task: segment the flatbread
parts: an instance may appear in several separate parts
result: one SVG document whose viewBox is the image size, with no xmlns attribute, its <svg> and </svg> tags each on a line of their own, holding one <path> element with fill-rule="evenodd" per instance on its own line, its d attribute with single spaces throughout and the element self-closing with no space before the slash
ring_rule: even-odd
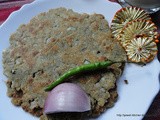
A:
<svg viewBox="0 0 160 120">
<path fill-rule="evenodd" d="M 90 15 L 85 13 L 82 14 L 71 11 L 73 10 L 62 8 L 58 8 L 56 9 L 52 9 L 47 12 L 42 13 L 32 19 L 28 24 L 24 24 L 19 27 L 16 32 L 11 35 L 10 40 L 10 46 L 3 54 L 3 61 L 4 73 L 8 78 L 7 84 L 8 90 L 8 96 L 12 98 L 12 103 L 15 105 L 20 106 L 26 111 L 36 116 L 41 116 L 42 119 L 44 102 L 47 96 L 47 92 L 43 91 L 45 87 L 55 80 L 66 71 L 79 65 L 91 63 L 99 61 L 111 60 L 116 61 L 126 61 L 126 54 L 124 50 L 118 42 L 112 36 L 108 23 L 105 19 L 103 15 L 98 14 L 94 14 Z M 81 86 L 86 92 L 89 96 L 91 100 L 92 109 L 89 113 L 89 116 L 96 116 L 105 111 L 107 107 L 112 107 L 117 97 L 116 86 L 116 81 L 122 73 L 123 67 L 125 65 L 118 63 L 120 64 L 115 64 L 103 70 L 79 75 L 66 80 L 66 82 L 72 82 L 77 84 Z"/>
</svg>

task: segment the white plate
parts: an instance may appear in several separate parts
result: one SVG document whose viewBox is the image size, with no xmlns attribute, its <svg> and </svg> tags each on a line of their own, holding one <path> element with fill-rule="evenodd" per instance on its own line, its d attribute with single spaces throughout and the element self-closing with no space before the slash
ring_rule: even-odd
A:
<svg viewBox="0 0 160 120">
<path fill-rule="evenodd" d="M 7 79 L 3 74 L 2 59 L 2 51 L 9 46 L 9 36 L 14 32 L 15 32 L 19 25 L 23 23 L 28 23 L 31 18 L 41 12 L 47 11 L 52 8 L 63 7 L 70 8 L 77 12 L 88 13 L 98 13 L 103 14 L 110 23 L 116 11 L 121 8 L 118 4 L 112 3 L 105 0 L 37 0 L 30 4 L 23 6 L 19 11 L 12 13 L 7 20 L 0 28 L 0 37 L 1 35 L 0 44 L 0 87 L 0 120 L 37 120 L 39 119 L 23 111 L 20 107 L 16 107 L 11 104 L 10 98 L 7 97 L 6 92 L 6 86 L 4 81 Z M 156 57 L 153 62 L 144 66 L 139 66 L 132 64 L 127 64 L 124 72 L 122 77 L 118 81 L 118 90 L 119 96 L 118 100 L 115 104 L 115 106 L 111 108 L 101 115 L 97 120 L 139 120 L 143 118 L 143 116 L 146 112 L 159 89 L 159 71 L 160 65 Z M 125 78 L 129 83 L 127 86 L 124 82 Z"/>
</svg>

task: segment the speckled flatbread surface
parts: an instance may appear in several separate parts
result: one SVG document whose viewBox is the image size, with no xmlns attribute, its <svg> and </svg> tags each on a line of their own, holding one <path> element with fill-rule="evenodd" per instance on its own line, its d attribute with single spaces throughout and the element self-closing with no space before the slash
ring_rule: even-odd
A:
<svg viewBox="0 0 160 120">
<path fill-rule="evenodd" d="M 62 74 L 66 71 L 74 67 L 84 64 L 107 60 L 122 61 L 126 60 L 126 55 L 124 50 L 117 41 L 113 38 L 109 28 L 108 23 L 102 15 L 98 14 L 94 14 L 90 15 L 85 13 L 82 14 L 71 11 L 73 10 L 62 8 L 58 8 L 56 9 L 52 9 L 47 12 L 42 13 L 35 17 L 27 24 L 22 25 L 18 28 L 16 32 L 11 35 L 10 40 L 10 47 L 4 51 L 3 56 L 3 61 L 4 73 L 8 79 L 7 84 L 8 90 L 8 94 L 11 98 L 14 105 L 20 106 L 26 111 L 34 115 L 44 118 L 43 113 L 43 107 L 47 92 L 44 91 L 44 88 L 59 77 Z M 70 79 L 66 80 L 66 82 L 73 82 L 79 85 L 84 89 L 91 99 L 92 109 L 88 115 L 92 116 L 98 115 L 106 110 L 106 108 L 113 106 L 114 103 L 117 97 L 116 86 L 116 81 L 122 73 L 123 64 L 115 64 L 110 67 L 103 70 L 76 76 Z"/>
</svg>

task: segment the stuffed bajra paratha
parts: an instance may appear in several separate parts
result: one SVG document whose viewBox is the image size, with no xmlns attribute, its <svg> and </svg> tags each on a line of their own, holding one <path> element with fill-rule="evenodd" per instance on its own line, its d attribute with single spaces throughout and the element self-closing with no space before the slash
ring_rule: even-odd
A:
<svg viewBox="0 0 160 120">
<path fill-rule="evenodd" d="M 3 54 L 3 59 L 4 73 L 8 78 L 7 84 L 8 90 L 8 95 L 12 98 L 12 102 L 14 105 L 21 106 L 25 111 L 29 112 L 34 115 L 39 116 L 43 115 L 43 107 L 47 92 L 44 91 L 44 87 L 45 87 L 55 80 L 62 74 L 66 71 L 72 68 L 80 65 L 94 62 L 107 60 L 122 61 L 126 60 L 126 56 L 125 52 L 118 42 L 114 39 L 113 39 L 107 22 L 102 15 L 98 14 L 89 15 L 87 14 L 80 14 L 64 8 L 58 8 L 47 11 L 49 12 L 42 13 L 32 19 L 28 24 L 22 25 L 18 28 L 16 32 L 11 35 L 10 40 L 10 46 Z M 67 81 L 76 83 L 80 85 L 86 92 L 90 96 L 92 107 L 90 114 L 91 116 L 98 115 L 109 107 L 113 105 L 117 97 L 116 86 L 116 80 L 121 76 L 123 64 L 115 64 L 101 71 L 97 71 L 73 77 Z"/>
</svg>

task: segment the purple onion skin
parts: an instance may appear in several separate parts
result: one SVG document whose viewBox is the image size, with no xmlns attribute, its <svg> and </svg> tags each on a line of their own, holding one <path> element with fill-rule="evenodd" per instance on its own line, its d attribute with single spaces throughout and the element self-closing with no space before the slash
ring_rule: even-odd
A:
<svg viewBox="0 0 160 120">
<path fill-rule="evenodd" d="M 44 113 L 47 114 L 63 112 L 82 112 L 89 111 L 91 109 L 90 100 L 89 98 L 82 88 L 75 84 L 71 83 L 64 83 L 57 86 L 51 91 L 48 93 L 48 97 L 46 99 L 44 107 Z"/>
</svg>

